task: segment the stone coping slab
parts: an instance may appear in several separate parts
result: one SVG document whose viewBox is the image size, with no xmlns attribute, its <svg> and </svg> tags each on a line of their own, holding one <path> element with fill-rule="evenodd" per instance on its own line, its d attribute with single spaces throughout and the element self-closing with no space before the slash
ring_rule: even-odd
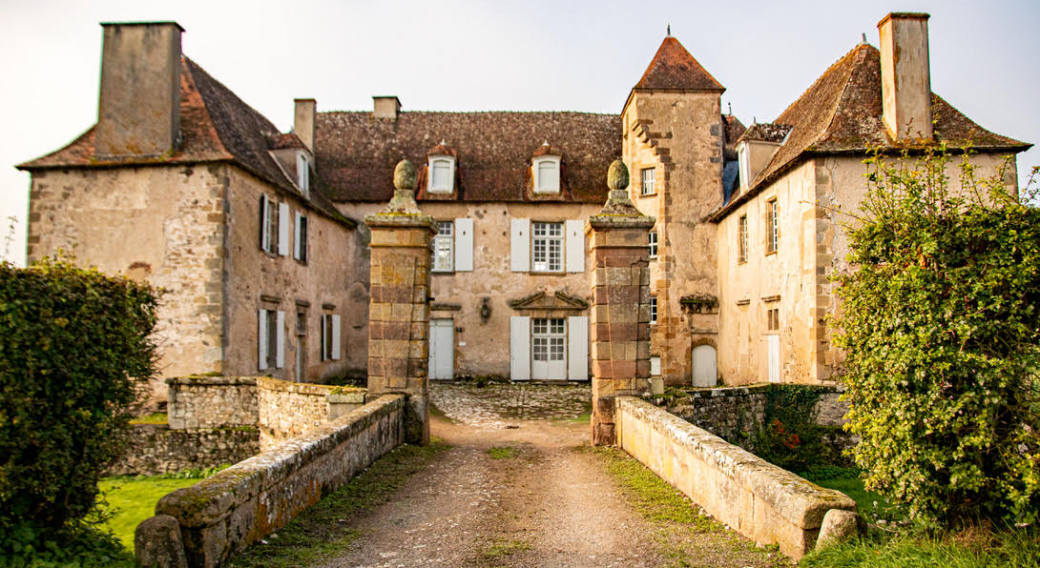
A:
<svg viewBox="0 0 1040 568">
<path fill-rule="evenodd" d="M 165 380 L 166 384 L 171 385 L 200 386 L 252 386 L 256 385 L 258 377 L 193 375 L 185 377 L 172 377 Z"/>
</svg>

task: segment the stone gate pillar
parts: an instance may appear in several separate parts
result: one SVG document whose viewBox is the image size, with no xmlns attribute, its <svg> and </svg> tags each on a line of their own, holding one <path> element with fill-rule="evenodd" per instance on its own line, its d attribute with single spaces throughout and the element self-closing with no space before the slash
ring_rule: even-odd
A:
<svg viewBox="0 0 1040 568">
<path fill-rule="evenodd" d="M 590 217 L 586 226 L 594 263 L 591 276 L 592 302 L 590 324 L 592 367 L 592 410 L 591 431 L 593 445 L 611 445 L 615 443 L 614 400 L 615 396 L 647 394 L 650 389 L 650 285 L 648 233 L 656 219 L 639 213 L 628 197 L 629 173 L 623 162 L 616 160 L 608 171 L 609 198 L 601 212 Z"/>
<path fill-rule="evenodd" d="M 374 397 L 389 393 L 402 393 L 408 396 L 405 430 L 405 442 L 424 445 L 429 442 L 429 397 L 427 372 L 429 341 L 431 238 L 435 231 L 435 224 L 432 218 L 421 213 L 414 199 L 415 167 L 404 159 L 397 165 L 394 175 L 395 194 L 383 212 L 366 216 L 365 221 L 371 232 L 370 306 L 368 376 L 368 393 Z"/>
</svg>

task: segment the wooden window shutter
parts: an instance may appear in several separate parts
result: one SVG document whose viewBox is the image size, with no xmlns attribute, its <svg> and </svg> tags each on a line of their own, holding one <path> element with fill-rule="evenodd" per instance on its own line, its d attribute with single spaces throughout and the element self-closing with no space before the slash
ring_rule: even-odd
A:
<svg viewBox="0 0 1040 568">
<path fill-rule="evenodd" d="M 474 237 L 473 233 L 474 227 L 474 219 L 466 218 L 455 219 L 454 236 L 454 245 L 455 249 L 454 253 L 455 267 L 455 272 L 472 271 L 473 269 Z"/>
<path fill-rule="evenodd" d="M 260 309 L 258 313 L 258 370 L 267 370 L 268 344 L 268 339 L 267 335 L 268 331 L 267 322 L 267 310 Z"/>
<path fill-rule="evenodd" d="M 585 247 L 584 220 L 567 220 L 565 226 L 566 250 L 566 272 L 571 273 L 581 273 L 585 271 Z"/>
<path fill-rule="evenodd" d="M 530 219 L 519 219 L 513 218 L 511 224 L 510 259 L 511 271 L 516 272 L 530 272 Z"/>
<path fill-rule="evenodd" d="M 510 379 L 514 381 L 529 381 L 531 374 L 530 329 L 530 317 L 515 316 L 510 318 Z"/>
<path fill-rule="evenodd" d="M 331 360 L 339 360 L 341 357 L 341 324 L 339 315 L 333 314 L 331 317 L 331 339 L 332 343 L 331 350 Z"/>
<path fill-rule="evenodd" d="M 568 379 L 572 381 L 588 381 L 588 368 L 589 364 L 588 351 L 588 337 L 589 325 L 587 316 L 568 317 Z"/>
</svg>

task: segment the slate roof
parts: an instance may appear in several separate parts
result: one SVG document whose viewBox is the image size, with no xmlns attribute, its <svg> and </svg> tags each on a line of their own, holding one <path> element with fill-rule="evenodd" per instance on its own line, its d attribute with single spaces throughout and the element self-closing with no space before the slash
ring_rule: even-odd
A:
<svg viewBox="0 0 1040 568">
<path fill-rule="evenodd" d="M 748 141 L 757 141 L 777 143 L 783 142 L 787 135 L 791 130 L 791 126 L 786 124 L 766 123 L 755 123 L 743 133 L 739 140 Z"/>
<path fill-rule="evenodd" d="M 641 78 L 634 88 L 636 90 L 664 90 L 709 91 L 723 92 L 725 88 L 686 50 L 676 38 L 667 35 Z"/>
<path fill-rule="evenodd" d="M 879 49 L 862 42 L 825 71 L 804 94 L 784 111 L 773 123 L 792 127 L 786 141 L 750 185 L 750 189 L 710 216 L 708 220 L 719 221 L 806 157 L 817 155 L 852 154 L 865 156 L 871 148 L 892 151 L 916 148 L 891 140 L 882 119 L 882 95 Z M 945 142 L 949 148 L 964 148 L 970 145 L 975 151 L 1012 153 L 1028 149 L 1031 145 L 988 131 L 975 123 L 933 92 L 934 144 Z"/>
<path fill-rule="evenodd" d="M 457 155 L 456 188 L 450 199 L 464 201 L 539 201 L 603 203 L 607 196 L 606 176 L 610 163 L 621 155 L 621 121 L 619 115 L 567 112 L 401 112 L 397 119 L 375 119 L 369 111 L 349 112 L 318 112 L 316 119 L 315 152 L 316 168 L 328 196 L 335 202 L 384 202 L 391 198 L 394 166 L 402 159 L 409 159 L 420 172 L 417 199 L 421 201 L 427 198 L 423 188 L 428 152 L 443 141 Z M 530 167 L 533 155 L 542 148 L 545 141 L 561 156 L 561 191 L 559 195 L 533 195 Z"/>
<path fill-rule="evenodd" d="M 333 219 L 354 227 L 356 223 L 340 214 L 333 204 L 319 192 L 311 191 L 309 196 L 304 196 L 286 176 L 267 150 L 272 149 L 302 147 L 302 142 L 293 134 L 283 134 L 268 120 L 185 56 L 182 60 L 181 81 L 180 129 L 181 142 L 173 152 L 163 156 L 119 158 L 99 158 L 94 155 L 94 126 L 64 147 L 47 155 L 19 165 L 19 169 L 31 171 L 61 168 L 109 168 L 129 165 L 192 164 L 219 162 L 233 163 L 261 179 L 297 197 Z"/>
</svg>

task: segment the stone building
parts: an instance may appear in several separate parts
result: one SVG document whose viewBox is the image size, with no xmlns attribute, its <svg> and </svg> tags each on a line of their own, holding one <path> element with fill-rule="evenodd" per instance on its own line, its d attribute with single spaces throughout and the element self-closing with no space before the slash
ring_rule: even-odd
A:
<svg viewBox="0 0 1040 568">
<path fill-rule="evenodd" d="M 71 248 L 82 262 L 166 287 L 160 332 L 166 376 L 206 372 L 312 381 L 365 368 L 368 355 L 369 231 L 356 220 L 380 211 L 391 197 L 394 166 L 404 158 L 418 167 L 417 204 L 438 223 L 433 237 L 429 377 L 495 375 L 517 380 L 584 381 L 589 377 L 589 277 L 592 267 L 583 226 L 607 199 L 607 167 L 619 156 L 633 174 L 628 194 L 639 211 L 658 220 L 650 234 L 651 372 L 670 384 L 828 381 L 841 357 L 831 345 L 825 318 L 835 310 L 829 278 L 847 251 L 838 211 L 854 211 L 865 192 L 863 159 L 869 148 L 918 150 L 941 142 L 956 150 L 971 144 L 984 174 L 1029 145 L 985 131 L 930 91 L 926 14 L 892 14 L 881 22 L 881 50 L 862 43 L 840 59 L 772 123 L 745 126 L 721 109 L 722 85 L 674 37 L 666 37 L 616 115 L 573 112 L 409 112 L 396 97 L 374 97 L 372 111 L 319 113 L 315 99 L 297 99 L 293 132 L 283 133 L 180 53 L 180 28 L 172 23 L 106 25 L 98 124 L 63 149 L 20 166 L 32 173 L 29 259 Z M 1012 167 L 1006 181 L 1017 185 Z"/>
</svg>

